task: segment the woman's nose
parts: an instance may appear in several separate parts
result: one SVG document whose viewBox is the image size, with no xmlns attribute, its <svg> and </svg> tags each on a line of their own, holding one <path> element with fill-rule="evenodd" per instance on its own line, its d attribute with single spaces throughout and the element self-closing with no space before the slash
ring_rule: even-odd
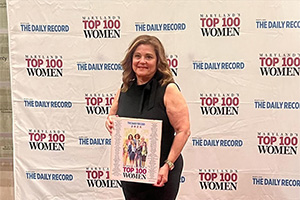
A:
<svg viewBox="0 0 300 200">
<path fill-rule="evenodd" d="M 140 61 L 141 63 L 145 63 L 146 61 L 145 57 L 141 57 Z"/>
</svg>

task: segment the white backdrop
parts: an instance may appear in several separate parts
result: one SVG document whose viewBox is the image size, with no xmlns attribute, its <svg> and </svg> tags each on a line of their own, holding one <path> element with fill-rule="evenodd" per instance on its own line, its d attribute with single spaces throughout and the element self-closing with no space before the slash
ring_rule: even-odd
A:
<svg viewBox="0 0 300 200">
<path fill-rule="evenodd" d="M 300 117 L 300 83 L 299 79 L 300 55 L 299 43 L 300 23 L 300 1 L 191 1 L 123 1 L 7 0 L 13 113 L 15 199 L 123 199 L 120 182 L 109 178 L 110 137 L 103 125 L 116 91 L 121 85 L 121 61 L 130 42 L 138 35 L 148 34 L 157 36 L 164 44 L 171 69 L 189 106 L 192 134 L 183 151 L 185 162 L 178 199 L 256 199 L 293 200 L 300 199 L 300 161 L 298 149 L 299 145 Z"/>
</svg>

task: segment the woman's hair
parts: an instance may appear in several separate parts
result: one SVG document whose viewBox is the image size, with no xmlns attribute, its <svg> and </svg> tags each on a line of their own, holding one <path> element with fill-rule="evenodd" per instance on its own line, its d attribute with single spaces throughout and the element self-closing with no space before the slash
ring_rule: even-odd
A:
<svg viewBox="0 0 300 200">
<path fill-rule="evenodd" d="M 130 133 L 128 136 L 128 139 L 132 139 L 133 137 L 132 133 L 131 135 Z"/>
<path fill-rule="evenodd" d="M 140 139 L 140 135 L 138 133 L 134 135 L 134 138 L 136 139 L 136 138 L 138 139 Z M 137 137 L 138 137 L 138 138 Z"/>
<path fill-rule="evenodd" d="M 142 44 L 148 44 L 153 46 L 156 54 L 157 60 L 157 69 L 160 74 L 162 74 L 162 79 L 158 82 L 162 85 L 168 84 L 169 83 L 174 82 L 173 76 L 168 64 L 163 45 L 157 37 L 148 35 L 140 35 L 133 41 L 127 50 L 126 54 L 124 58 L 121 62 L 121 64 L 123 68 L 123 78 L 122 76 L 123 84 L 121 90 L 122 92 L 126 92 L 128 89 L 132 81 L 135 80 L 136 76 L 132 68 L 132 61 L 133 55 L 138 46 Z"/>
</svg>

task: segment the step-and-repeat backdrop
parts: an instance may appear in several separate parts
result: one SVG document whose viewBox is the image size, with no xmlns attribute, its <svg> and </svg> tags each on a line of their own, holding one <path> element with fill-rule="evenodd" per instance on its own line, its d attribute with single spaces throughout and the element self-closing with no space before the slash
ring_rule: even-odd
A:
<svg viewBox="0 0 300 200">
<path fill-rule="evenodd" d="M 110 135 L 105 129 L 104 124 L 116 91 L 121 85 L 122 68 L 119 63 L 122 59 L 129 44 L 136 36 L 143 34 L 155 35 L 161 40 L 165 47 L 170 68 L 189 106 L 192 133 L 183 151 L 185 162 L 178 199 L 202 199 L 230 199 L 293 200 L 300 199 L 300 170 L 299 145 L 300 119 L 300 47 L 300 1 L 232 1 L 166 1 L 119 1 L 7 0 L 13 113 L 15 199 L 123 199 L 120 180 L 109 179 Z"/>
</svg>

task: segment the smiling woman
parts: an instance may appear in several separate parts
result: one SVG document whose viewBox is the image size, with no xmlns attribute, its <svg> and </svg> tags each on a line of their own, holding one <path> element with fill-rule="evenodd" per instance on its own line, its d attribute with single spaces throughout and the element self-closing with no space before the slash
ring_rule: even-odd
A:
<svg viewBox="0 0 300 200">
<path fill-rule="evenodd" d="M 133 55 L 132 64 L 132 68 L 137 78 L 137 84 L 140 85 L 147 83 L 154 75 L 156 73 L 157 67 L 156 69 L 157 58 L 153 46 L 148 44 L 140 44 L 142 45 L 138 46 Z"/>
<path fill-rule="evenodd" d="M 183 160 L 181 152 L 190 134 L 190 128 L 188 108 L 184 99 L 173 79 L 171 71 L 168 64 L 164 49 L 159 39 L 153 36 L 145 35 L 141 35 L 135 39 L 129 47 L 124 59 L 121 63 L 123 70 L 123 83 L 121 89 L 118 90 L 106 121 L 105 125 L 108 131 L 112 134 L 113 124 L 111 118 L 112 114 L 122 117 L 163 120 L 162 129 L 160 163 L 160 167 L 156 183 L 152 185 L 143 183 L 138 183 L 122 181 L 122 187 L 124 195 L 127 200 L 135 199 L 144 200 L 148 199 L 163 200 L 175 200 L 179 189 L 181 172 L 183 168 Z"/>
<path fill-rule="evenodd" d="M 134 40 L 129 47 L 127 51 L 127 53 L 121 63 L 122 66 L 124 71 L 123 72 L 123 81 L 122 92 L 126 92 L 130 84 L 137 78 L 136 75 L 133 70 L 133 56 L 136 51 L 137 48 L 141 45 L 145 46 L 149 45 L 152 46 L 155 53 L 156 59 L 156 69 L 159 73 L 156 73 L 163 77 L 159 80 L 160 84 L 165 85 L 165 84 L 174 82 L 173 76 L 170 70 L 166 57 L 165 51 L 163 46 L 161 42 L 156 37 L 147 35 L 141 35 Z"/>
</svg>

